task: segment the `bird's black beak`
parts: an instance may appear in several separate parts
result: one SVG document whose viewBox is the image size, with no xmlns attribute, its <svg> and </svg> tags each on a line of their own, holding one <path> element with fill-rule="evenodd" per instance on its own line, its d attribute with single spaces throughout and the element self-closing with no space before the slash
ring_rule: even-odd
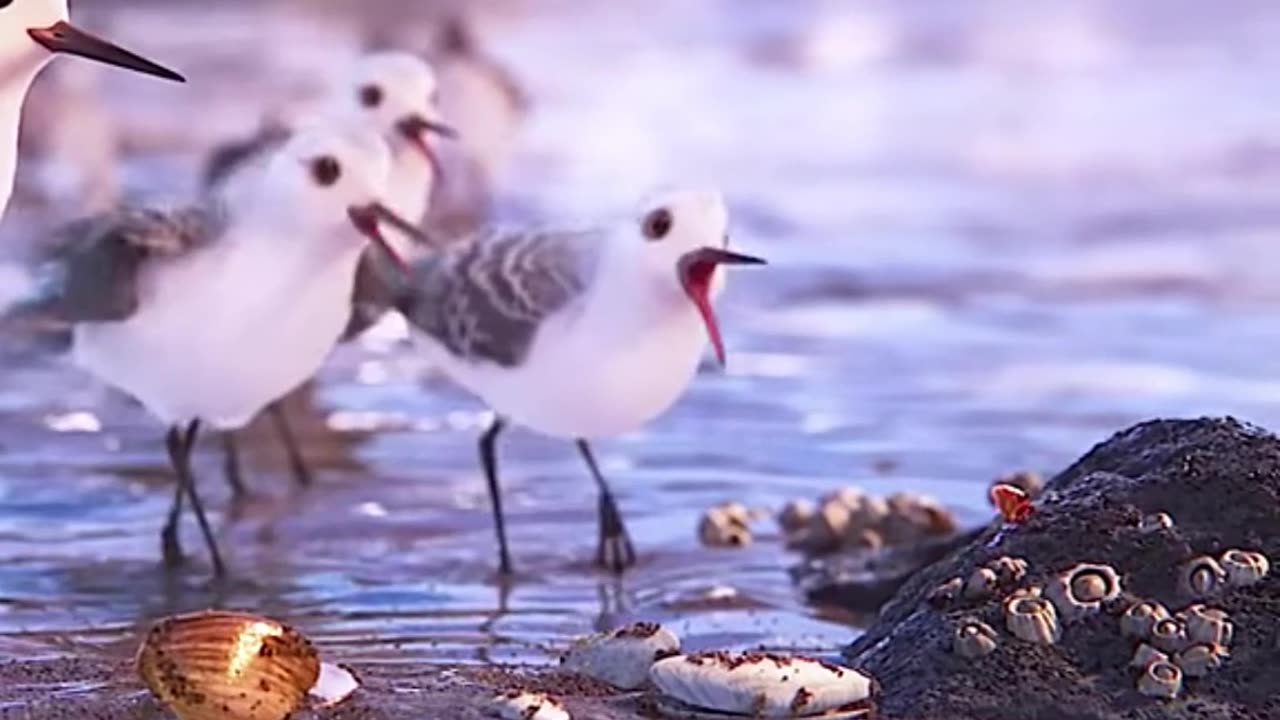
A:
<svg viewBox="0 0 1280 720">
<path fill-rule="evenodd" d="M 185 82 L 185 77 L 167 68 L 79 29 L 67 22 L 62 21 L 48 27 L 31 29 L 27 32 L 33 40 L 53 53 L 62 53 L 79 56 L 107 64 L 178 82 Z"/>
</svg>

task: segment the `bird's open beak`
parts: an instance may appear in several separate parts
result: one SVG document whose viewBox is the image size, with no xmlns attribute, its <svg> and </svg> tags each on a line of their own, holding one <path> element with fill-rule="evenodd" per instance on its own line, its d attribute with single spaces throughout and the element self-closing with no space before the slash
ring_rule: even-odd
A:
<svg viewBox="0 0 1280 720">
<path fill-rule="evenodd" d="M 36 28 L 28 30 L 30 37 L 51 52 L 71 54 L 142 73 L 180 82 L 185 82 L 185 77 L 167 68 L 79 29 L 67 22 L 62 21 L 46 28 Z"/>
<path fill-rule="evenodd" d="M 428 140 L 428 135 L 436 135 L 453 140 L 458 139 L 458 132 L 451 126 L 416 115 L 412 115 L 401 121 L 398 126 L 399 131 L 426 159 L 431 164 L 434 175 L 439 179 L 443 180 L 443 169 L 438 157 Z"/>
<path fill-rule="evenodd" d="M 682 286 L 688 296 L 696 306 L 703 320 L 718 361 L 723 366 L 727 360 L 718 324 L 711 302 L 711 289 L 716 269 L 721 265 L 765 265 L 766 261 L 758 257 L 737 253 L 720 248 L 705 247 L 688 253 L 681 257 L 678 266 L 679 275 Z"/>
<path fill-rule="evenodd" d="M 429 237 L 417 227 L 381 204 L 376 202 L 363 206 L 356 206 L 349 208 L 348 213 L 354 227 L 385 254 L 399 270 L 407 274 L 409 269 L 406 262 L 382 234 L 381 227 L 384 222 L 393 229 L 402 233 L 418 244 L 431 244 Z"/>
</svg>

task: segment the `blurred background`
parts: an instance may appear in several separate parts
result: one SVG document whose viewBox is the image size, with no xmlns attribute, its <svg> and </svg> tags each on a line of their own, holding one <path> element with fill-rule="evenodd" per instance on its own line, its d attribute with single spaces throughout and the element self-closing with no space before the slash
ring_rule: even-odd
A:
<svg viewBox="0 0 1280 720">
<path fill-rule="evenodd" d="M 64 652 L 121 654 L 152 617 L 218 603 L 290 619 L 342 658 L 367 662 L 548 662 L 569 637 L 631 618 L 668 621 L 696 648 L 765 646 L 830 651 L 856 636 L 858 617 L 809 603 L 789 571 L 803 562 L 766 523 L 747 549 L 703 549 L 696 535 L 700 511 L 726 499 L 765 509 L 852 483 L 880 495 L 907 489 L 937 497 L 965 526 L 988 521 L 987 482 L 1008 470 L 1056 471 L 1112 432 L 1147 417 L 1230 413 L 1272 427 L 1280 418 L 1277 236 L 1280 232 L 1280 106 L 1272 98 L 1280 56 L 1280 11 L 1269 0 L 1238 0 L 1228 12 L 1195 0 L 967 0 L 943 4 L 926 0 L 489 0 L 79 1 L 78 22 L 187 73 L 185 90 L 82 63 L 61 61 L 40 79 L 27 111 L 19 194 L 1 235 L 17 253 L 49 226 L 124 198 L 189 198 L 205 152 L 300 108 L 365 49 L 396 47 L 424 53 L 443 74 L 445 111 L 463 135 L 440 222 L 580 223 L 628 209 L 659 186 L 718 185 L 730 200 L 735 244 L 772 260 L 769 269 L 736 275 L 722 303 L 730 359 L 726 372 L 708 364 L 683 402 L 647 430 L 598 445 L 643 560 L 622 580 L 594 574 L 595 492 L 570 445 L 513 432 L 503 449 L 517 579 L 498 584 L 488 506 L 474 447 L 485 409 L 435 376 L 417 360 L 394 320 L 336 355 L 296 414 L 322 482 L 298 495 L 267 433 L 253 440 L 253 501 L 231 513 L 212 445 L 198 466 L 236 581 L 210 589 L 203 566 L 175 578 L 159 571 L 157 536 L 171 486 L 156 426 L 143 413 L 60 361 L 14 364 L 0 378 L 0 658 Z"/>
</svg>

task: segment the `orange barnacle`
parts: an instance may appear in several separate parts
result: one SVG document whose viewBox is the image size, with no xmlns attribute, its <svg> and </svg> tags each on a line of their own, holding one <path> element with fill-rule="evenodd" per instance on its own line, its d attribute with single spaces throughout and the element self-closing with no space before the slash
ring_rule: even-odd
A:
<svg viewBox="0 0 1280 720">
<path fill-rule="evenodd" d="M 1008 483 L 997 483 L 990 488 L 990 499 L 1007 523 L 1020 524 L 1026 521 L 1034 512 L 1034 508 L 1027 493 L 1020 488 Z"/>
</svg>

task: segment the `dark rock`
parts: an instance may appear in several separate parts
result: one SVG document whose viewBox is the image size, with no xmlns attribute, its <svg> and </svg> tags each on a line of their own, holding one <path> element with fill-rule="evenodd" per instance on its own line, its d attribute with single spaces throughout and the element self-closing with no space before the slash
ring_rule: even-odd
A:
<svg viewBox="0 0 1280 720">
<path fill-rule="evenodd" d="M 941 561 L 915 574 L 884 608 L 878 622 L 845 653 L 855 664 L 872 673 L 883 686 L 881 712 L 887 719 L 1012 720 L 1187 720 L 1280 718 L 1280 569 L 1256 585 L 1226 591 L 1204 601 L 1229 612 L 1236 627 L 1228 663 L 1203 678 L 1189 679 L 1179 700 L 1150 699 L 1136 692 L 1136 672 L 1127 665 L 1137 643 L 1121 637 L 1118 616 L 1137 598 L 1158 600 L 1174 612 L 1193 602 L 1177 590 L 1178 567 L 1192 557 L 1238 547 L 1264 551 L 1274 563 L 1280 559 L 1280 439 L 1259 429 L 1228 419 L 1149 422 L 1121 432 L 1049 482 L 1034 515 L 1024 524 L 1009 527 L 996 522 Z M 1125 595 L 1100 613 L 1066 626 L 1059 645 L 1035 646 L 1015 640 L 1005 630 L 1001 596 L 978 602 L 960 601 L 939 609 L 925 601 L 931 590 L 952 577 L 967 577 L 975 568 L 1004 555 L 1026 558 L 1031 567 L 1020 587 L 1041 586 L 1054 575 L 1080 562 L 1109 563 L 1122 575 Z M 1001 642 L 995 652 L 974 661 L 950 652 L 952 632 L 962 618 L 976 616 L 998 630 Z M 1142 533 L 1136 527 L 1142 515 L 1155 512 L 1169 512 L 1176 524 L 1170 530 Z"/>
</svg>

